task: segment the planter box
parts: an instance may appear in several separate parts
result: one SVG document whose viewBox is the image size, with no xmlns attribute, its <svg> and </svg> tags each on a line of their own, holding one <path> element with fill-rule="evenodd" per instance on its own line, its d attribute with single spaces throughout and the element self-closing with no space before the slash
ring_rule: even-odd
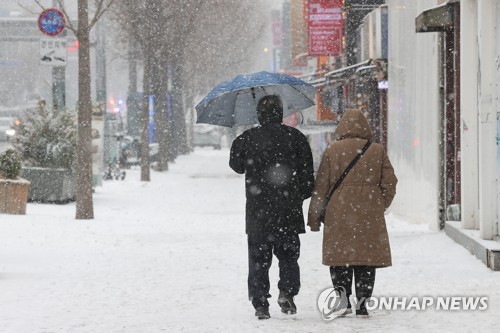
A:
<svg viewBox="0 0 500 333">
<path fill-rule="evenodd" d="M 31 182 L 28 195 L 28 201 L 32 202 L 51 203 L 56 203 L 60 204 L 74 201 L 76 197 L 75 184 L 75 175 L 69 171 L 65 169 L 38 168 L 32 167 L 23 167 L 21 171 L 21 176 Z"/>
<path fill-rule="evenodd" d="M 22 179 L 13 180 L 7 179 L 0 179 L 0 213 L 15 214 L 26 214 L 26 208 L 28 196 L 28 190 L 30 183 L 29 181 Z"/>
</svg>

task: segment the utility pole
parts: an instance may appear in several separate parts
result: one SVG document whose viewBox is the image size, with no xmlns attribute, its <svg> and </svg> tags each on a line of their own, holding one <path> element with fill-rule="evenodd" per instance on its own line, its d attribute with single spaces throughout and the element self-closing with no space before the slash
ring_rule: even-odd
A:
<svg viewBox="0 0 500 333">
<path fill-rule="evenodd" d="M 52 86 L 53 106 L 53 110 L 57 112 L 65 109 L 65 103 L 66 99 L 65 92 L 65 66 L 53 66 L 52 69 Z M 52 0 L 52 7 L 55 8 L 60 9 L 58 5 L 56 0 Z M 67 34 L 66 29 L 62 34 L 64 38 Z"/>
</svg>

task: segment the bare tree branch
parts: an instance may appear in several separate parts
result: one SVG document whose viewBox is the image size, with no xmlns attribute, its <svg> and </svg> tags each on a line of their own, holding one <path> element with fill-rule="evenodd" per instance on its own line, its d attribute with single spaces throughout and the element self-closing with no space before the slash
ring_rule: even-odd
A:
<svg viewBox="0 0 500 333">
<path fill-rule="evenodd" d="M 72 21 L 67 13 L 63 0 L 56 0 L 61 10 L 66 18 L 68 25 L 68 29 L 74 33 L 77 38 L 78 38 L 78 29 L 74 27 Z M 38 0 L 34 0 L 36 1 Z"/>
<path fill-rule="evenodd" d="M 39 0 L 34 0 L 35 3 L 39 5 L 42 10 L 45 10 L 45 7 L 42 5 L 41 4 Z"/>
<path fill-rule="evenodd" d="M 38 14 L 38 13 L 21 4 L 19 0 L 18 1 L 18 6 L 25 10 L 27 12 L 31 14 L 35 14 L 34 15 Z"/>
<path fill-rule="evenodd" d="M 109 0 L 108 4 L 107 5 L 103 7 L 105 0 L 100 0 L 97 8 L 94 17 L 89 25 L 89 29 L 91 29 L 104 14 L 112 5 L 115 1 L 116 0 Z"/>
<path fill-rule="evenodd" d="M 89 30 L 91 30 L 94 24 L 97 22 L 98 16 L 100 13 L 103 7 L 105 0 L 95 0 L 96 8 L 94 16 L 89 25 Z"/>
</svg>

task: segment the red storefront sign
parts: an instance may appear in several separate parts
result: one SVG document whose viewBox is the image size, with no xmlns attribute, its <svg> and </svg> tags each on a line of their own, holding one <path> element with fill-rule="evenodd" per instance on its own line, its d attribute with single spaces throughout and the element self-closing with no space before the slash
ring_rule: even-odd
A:
<svg viewBox="0 0 500 333">
<path fill-rule="evenodd" d="M 308 0 L 308 4 L 309 8 L 308 13 L 308 17 L 309 21 L 328 21 L 333 22 L 343 23 L 342 12 L 342 0 Z"/>
<path fill-rule="evenodd" d="M 342 41 L 344 32 L 344 21 L 342 13 L 342 0 L 308 0 L 308 19 L 309 55 L 314 56 L 323 56 L 321 55 L 337 56 L 341 54 L 343 50 L 343 45 Z"/>
<path fill-rule="evenodd" d="M 342 53 L 343 49 L 342 44 L 343 33 L 344 29 L 340 26 L 326 22 L 312 23 L 310 21 L 308 34 L 309 36 L 309 56 L 321 56 L 323 55 L 336 56 Z"/>
</svg>

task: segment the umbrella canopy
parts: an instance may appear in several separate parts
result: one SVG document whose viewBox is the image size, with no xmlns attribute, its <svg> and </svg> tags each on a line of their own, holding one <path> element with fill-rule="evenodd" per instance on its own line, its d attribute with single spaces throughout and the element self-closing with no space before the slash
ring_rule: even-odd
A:
<svg viewBox="0 0 500 333">
<path fill-rule="evenodd" d="M 303 110 L 315 104 L 314 99 L 316 89 L 307 83 L 299 79 L 289 75 L 265 72 L 259 72 L 259 73 L 239 75 L 232 79 L 224 82 L 212 90 L 196 107 L 198 117 L 196 123 L 204 123 L 229 127 L 237 126 L 250 125 L 258 123 L 256 109 L 258 101 L 263 97 L 267 95 L 277 95 L 282 99 L 284 117 L 296 112 Z"/>
</svg>

